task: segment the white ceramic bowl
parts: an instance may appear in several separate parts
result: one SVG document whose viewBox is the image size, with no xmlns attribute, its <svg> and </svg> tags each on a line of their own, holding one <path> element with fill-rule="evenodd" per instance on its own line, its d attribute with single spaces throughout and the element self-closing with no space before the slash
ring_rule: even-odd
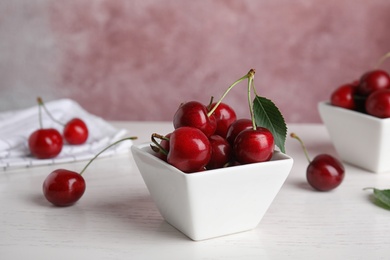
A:
<svg viewBox="0 0 390 260">
<path fill-rule="evenodd" d="M 390 119 L 382 119 L 358 112 L 333 106 L 328 102 L 319 102 L 318 108 L 320 115 L 328 131 L 329 135 L 336 150 L 340 157 L 343 161 L 369 171 L 377 173 L 390 172 Z"/>
<path fill-rule="evenodd" d="M 212 170 L 189 174 L 183 172 L 152 155 L 149 143 L 137 146 L 131 146 L 133 156 L 152 198 L 163 218 L 169 223 L 193 240 L 202 240 L 253 229 L 257 226 L 285 181 L 293 165 L 293 158 L 276 151 L 271 161 Z"/>
</svg>

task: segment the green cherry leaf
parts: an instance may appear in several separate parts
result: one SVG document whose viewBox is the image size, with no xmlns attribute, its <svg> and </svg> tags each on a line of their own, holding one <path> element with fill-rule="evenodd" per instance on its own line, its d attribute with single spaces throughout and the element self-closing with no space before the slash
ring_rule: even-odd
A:
<svg viewBox="0 0 390 260">
<path fill-rule="evenodd" d="M 281 152 L 285 153 L 285 144 L 287 133 L 287 126 L 283 116 L 275 104 L 270 100 L 264 97 L 256 95 L 256 96 L 253 102 L 253 107 L 256 126 L 263 127 L 267 128 L 273 135 L 275 140 L 275 144 L 280 148 Z"/>
<path fill-rule="evenodd" d="M 371 188 L 365 188 L 365 190 L 370 189 L 372 189 L 375 197 L 377 199 L 382 203 L 388 207 L 390 208 L 390 189 L 380 190 L 381 189 Z"/>
</svg>

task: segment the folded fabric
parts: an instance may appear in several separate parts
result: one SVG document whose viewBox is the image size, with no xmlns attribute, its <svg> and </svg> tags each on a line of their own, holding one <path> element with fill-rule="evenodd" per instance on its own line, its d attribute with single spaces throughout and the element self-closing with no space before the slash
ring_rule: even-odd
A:
<svg viewBox="0 0 390 260">
<path fill-rule="evenodd" d="M 127 132 L 125 129 L 117 129 L 101 118 L 89 113 L 85 110 L 75 101 L 68 99 L 62 99 L 45 103 L 45 105 L 55 119 L 65 123 L 76 117 L 81 118 L 86 124 L 89 131 L 89 135 L 85 144 L 79 145 L 70 145 L 65 142 L 62 150 L 60 154 L 54 158 L 50 159 L 38 159 L 31 156 L 28 146 L 28 138 L 33 131 L 39 129 L 39 110 L 37 106 L 26 109 L 14 111 L 9 111 L 0 113 L 0 169 L 5 170 L 18 167 L 29 167 L 43 165 L 72 162 L 91 159 L 99 152 L 109 145 L 122 138 L 124 138 Z M 108 149 L 98 157 L 104 157 L 119 153 L 129 152 L 132 141 L 126 140 Z M 51 120 L 42 108 L 42 126 L 45 128 L 56 128 L 61 134 L 63 126 Z"/>
</svg>

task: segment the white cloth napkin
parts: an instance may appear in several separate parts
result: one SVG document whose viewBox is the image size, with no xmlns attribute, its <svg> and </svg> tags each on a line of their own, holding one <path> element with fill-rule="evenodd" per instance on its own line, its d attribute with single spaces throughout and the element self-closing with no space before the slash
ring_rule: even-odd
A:
<svg viewBox="0 0 390 260">
<path fill-rule="evenodd" d="M 46 108 L 48 109 L 54 118 L 61 122 L 65 123 L 76 117 L 81 118 L 87 125 L 89 132 L 89 136 L 85 144 L 79 145 L 70 145 L 65 142 L 62 151 L 57 157 L 50 159 L 37 159 L 31 156 L 28 146 L 28 138 L 33 131 L 39 129 L 39 114 L 38 105 L 30 108 L 21 110 L 4 112 L 0 113 L 0 169 L 5 170 L 18 167 L 28 167 L 61 163 L 89 160 L 109 145 L 122 138 L 128 133 L 125 129 L 117 129 L 101 118 L 91 114 L 85 110 L 75 101 L 68 99 L 61 99 L 45 103 Z M 103 157 L 110 156 L 117 153 L 122 153 L 129 152 L 132 141 L 126 140 L 116 145 L 102 153 L 98 158 Z M 61 134 L 63 127 L 57 123 L 52 121 L 43 109 L 41 109 L 43 128 L 56 128 Z"/>
</svg>

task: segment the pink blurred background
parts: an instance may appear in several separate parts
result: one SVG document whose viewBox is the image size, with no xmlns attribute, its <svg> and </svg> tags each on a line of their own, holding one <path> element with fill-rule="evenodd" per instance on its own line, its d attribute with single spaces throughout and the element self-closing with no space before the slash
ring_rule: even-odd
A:
<svg viewBox="0 0 390 260">
<path fill-rule="evenodd" d="M 329 99 L 330 94 L 338 85 L 356 80 L 366 71 L 372 69 L 380 57 L 390 50 L 390 1 L 386 0 L 296 0 L 197 1 L 155 0 L 69 0 L 65 1 L 47 0 L 2 0 L 0 4 L 0 111 L 24 108 L 35 105 L 35 97 L 40 96 L 46 101 L 64 98 L 74 99 L 90 112 L 109 120 L 171 120 L 179 104 L 186 101 L 197 100 L 207 104 L 211 96 L 219 98 L 228 86 L 252 68 L 256 69 L 255 85 L 260 94 L 273 100 L 280 109 L 288 123 L 305 122 L 314 123 L 321 122 L 317 109 L 317 102 Z M 235 87 L 225 100 L 236 110 L 239 117 L 249 117 L 245 82 Z M 390 71 L 389 61 L 382 68 Z"/>
</svg>

